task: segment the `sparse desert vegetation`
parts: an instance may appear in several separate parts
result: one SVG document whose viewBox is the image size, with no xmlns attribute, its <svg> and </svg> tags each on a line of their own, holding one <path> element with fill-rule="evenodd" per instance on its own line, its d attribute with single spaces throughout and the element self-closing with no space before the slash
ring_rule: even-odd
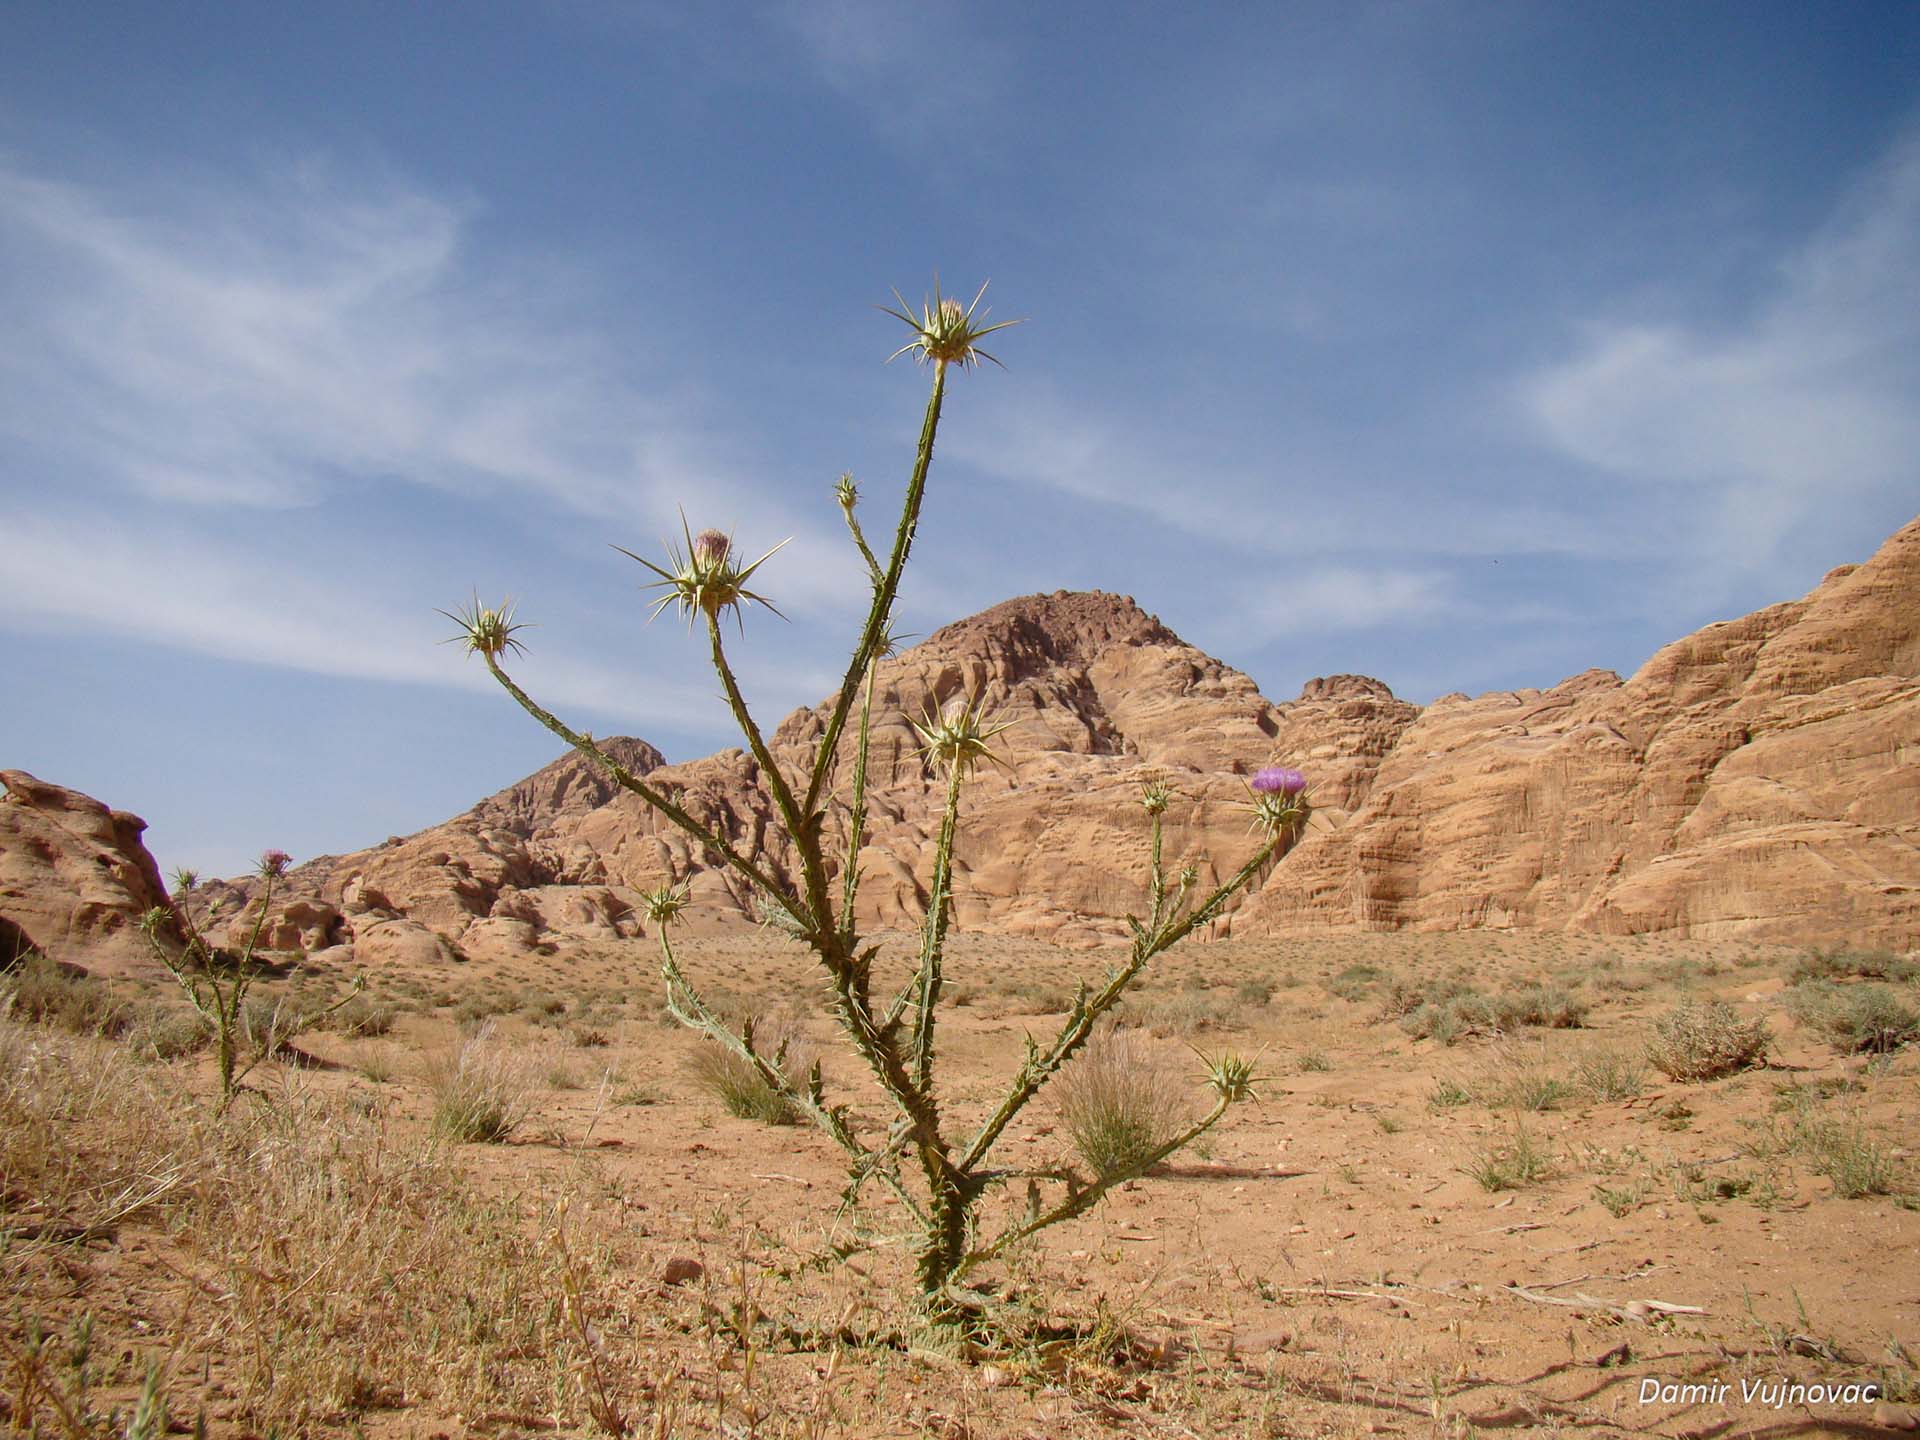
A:
<svg viewBox="0 0 1920 1440">
<path fill-rule="evenodd" d="M 1524 1411 L 1603 1434 L 1672 1427 L 1630 1403 L 1639 1374 L 1707 1362 L 1741 1375 L 1880 1379 L 1900 1404 L 1919 1382 L 1899 1269 L 1866 1261 L 1920 1245 L 1910 1117 L 1920 1094 L 1920 1047 L 1855 1052 L 1791 1013 L 1800 951 L 1764 949 L 1707 977 L 1715 946 L 1620 940 L 1583 981 L 1590 945 L 1562 937 L 1374 936 L 1213 943 L 1169 956 L 1143 994 L 1240 994 L 1257 976 L 1274 998 L 1225 1017 L 1271 1078 L 1194 1153 L 1010 1256 L 1023 1301 L 1002 1348 L 964 1360 L 918 1353 L 901 1225 L 881 1195 L 834 1212 L 844 1179 L 829 1140 L 733 1116 L 693 1063 L 713 1042 L 660 1024 L 640 945 L 582 947 L 560 981 L 539 965 L 390 974 L 300 1042 L 312 1065 L 264 1059 L 225 1114 L 207 1048 L 166 1055 L 144 1039 L 177 1002 L 164 988 L 74 976 L 33 961 L 6 979 L 0 1033 L 0 1167 L 7 1201 L 0 1404 L 23 1431 L 109 1437 L 166 1416 L 219 1433 L 402 1436 L 465 1425 L 477 1433 L 842 1436 L 935 1434 L 959 1416 L 971 1435 L 1377 1434 L 1376 1427 L 1487 1426 Z M 1103 957 L 987 935 L 958 935 L 951 964 L 976 998 L 950 1021 L 958 1109 L 979 1111 L 1024 1043 L 1026 986 L 1074 987 Z M 1380 1012 L 1379 990 L 1440 979 L 1468 965 L 1497 996 L 1550 980 L 1586 1003 L 1581 1028 L 1416 1040 Z M 1205 1101 L 1199 1059 L 1138 1019 L 1079 1059 L 1108 1109 L 1156 1134 Z M 774 1016 L 807 975 L 796 949 L 758 933 L 685 941 L 679 958 L 746 1013 Z M 1769 1067 L 1680 1082 L 1641 1058 L 1686 1002 L 1708 1037 L 1770 1031 Z M 1012 1137 L 1026 1167 L 1093 1171 L 1062 1105 L 1031 1111 Z M 551 1015 L 593 1015 L 609 1043 L 583 1050 Z M 341 972 L 301 981 L 309 1007 L 347 993 Z M 907 974 L 911 940 L 887 937 L 880 973 Z M 1355 1001 L 1323 988 L 1357 966 L 1375 973 Z M 353 1023 L 360 1006 L 391 1011 L 377 1036 Z M 291 982 L 267 976 L 257 994 L 276 1002 Z"/>
</svg>

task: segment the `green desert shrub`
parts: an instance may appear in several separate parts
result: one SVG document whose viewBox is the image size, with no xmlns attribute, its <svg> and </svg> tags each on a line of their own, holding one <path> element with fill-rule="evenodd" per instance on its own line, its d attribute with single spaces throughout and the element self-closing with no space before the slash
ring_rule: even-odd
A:
<svg viewBox="0 0 1920 1440">
<path fill-rule="evenodd" d="M 124 1034 L 136 1019 L 128 1005 L 104 982 L 74 967 L 64 966 L 36 952 L 28 955 L 5 979 L 0 1001 L 17 1019 L 58 1027 L 71 1033 L 114 1037 Z"/>
<path fill-rule="evenodd" d="M 340 1034 L 361 1038 L 376 1038 L 390 1033 L 398 1017 L 398 1008 L 391 1003 L 360 995 L 349 1000 L 336 1011 L 333 1017 L 333 1026 Z"/>
<path fill-rule="evenodd" d="M 1637 1055 L 1616 1047 L 1597 1045 L 1583 1051 L 1576 1057 L 1573 1068 L 1574 1080 L 1580 1091 L 1592 1100 L 1606 1102 L 1625 1100 L 1638 1096 L 1645 1089 L 1647 1073 L 1644 1061 Z"/>
<path fill-rule="evenodd" d="M 1139 1169 L 1184 1127 L 1188 1106 L 1179 1074 L 1138 1032 L 1109 1027 L 1098 1033 L 1058 1077 L 1052 1090 L 1056 1111 L 1078 1154 L 1098 1177 Z"/>
<path fill-rule="evenodd" d="M 1812 948 L 1797 959 L 1788 976 L 1789 981 L 1864 979 L 1898 982 L 1910 981 L 1920 977 L 1920 962 L 1889 950 L 1862 950 L 1837 947 L 1826 950 Z"/>
<path fill-rule="evenodd" d="M 1742 1017 L 1731 1005 L 1717 1000 L 1706 1002 L 1686 1001 L 1656 1021 L 1646 1051 L 1648 1060 L 1664 1075 L 1679 1082 L 1709 1080 L 1738 1072 L 1763 1062 L 1772 1035 L 1762 1019 Z"/>
<path fill-rule="evenodd" d="M 139 1053 L 158 1060 L 168 1061 L 198 1053 L 208 1047 L 212 1037 L 200 1016 L 189 1008 L 176 1007 L 155 1007 L 141 1016 L 126 1037 Z"/>
<path fill-rule="evenodd" d="M 1800 1024 L 1816 1032 L 1844 1053 L 1887 1053 L 1920 1037 L 1920 1015 L 1889 986 L 1881 984 L 1840 985 L 1817 979 L 1795 986 L 1788 996 L 1789 1011 Z"/>
</svg>

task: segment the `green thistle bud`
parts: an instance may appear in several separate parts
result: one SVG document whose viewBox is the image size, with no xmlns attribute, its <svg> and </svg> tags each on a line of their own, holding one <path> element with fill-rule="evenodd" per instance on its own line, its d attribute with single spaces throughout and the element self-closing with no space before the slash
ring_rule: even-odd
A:
<svg viewBox="0 0 1920 1440">
<path fill-rule="evenodd" d="M 1161 816 L 1167 809 L 1170 798 L 1170 792 L 1160 780 L 1150 780 L 1143 783 L 1141 801 L 1144 810 L 1150 816 Z"/>
<path fill-rule="evenodd" d="M 859 495 L 858 485 L 850 471 L 842 474 L 835 483 L 834 490 L 835 499 L 844 511 L 851 513 L 858 503 Z"/>
<path fill-rule="evenodd" d="M 461 632 L 442 643 L 461 643 L 468 653 L 476 653 L 490 659 L 496 659 L 509 650 L 525 654 L 525 647 L 513 637 L 517 631 L 529 627 L 513 621 L 514 603 L 509 596 L 496 608 L 483 608 L 478 601 L 476 592 L 469 605 L 457 612 L 441 610 L 435 611 L 461 626 Z"/>
<path fill-rule="evenodd" d="M 982 358 L 1000 365 L 999 359 L 979 349 L 977 342 L 989 334 L 1022 322 L 1004 321 L 989 325 L 975 322 L 975 312 L 987 286 L 984 282 L 971 305 L 962 307 L 956 299 L 941 297 L 936 279 L 932 300 L 924 302 L 917 316 L 897 290 L 893 291 L 900 308 L 880 307 L 886 313 L 905 323 L 914 334 L 912 340 L 888 357 L 889 361 L 911 351 L 916 353 L 919 360 L 940 365 L 956 364 L 963 368 L 977 365 Z M 980 312 L 980 322 L 985 320 L 986 312 Z"/>
<path fill-rule="evenodd" d="M 909 721 L 922 740 L 922 754 L 952 773 L 970 774 L 982 759 L 1005 767 L 1005 762 L 989 748 L 988 742 L 1012 727 L 1012 722 L 986 717 L 977 702 L 952 704 L 943 716 L 936 717 L 930 708 L 923 721 Z"/>
<path fill-rule="evenodd" d="M 1249 1058 L 1228 1052 L 1212 1058 L 1201 1055 L 1206 1064 L 1205 1082 L 1222 1099 L 1232 1104 L 1259 1097 L 1255 1088 L 1259 1078 L 1256 1073 L 1257 1057 Z"/>
<path fill-rule="evenodd" d="M 684 884 L 678 886 L 668 883 L 641 895 L 642 907 L 648 919 L 658 925 L 665 926 L 673 923 L 690 903 L 690 888 Z"/>
<path fill-rule="evenodd" d="M 682 516 L 685 550 L 669 541 L 669 566 L 662 567 L 619 546 L 612 547 L 662 578 L 648 586 L 666 592 L 653 604 L 650 620 L 672 605 L 692 623 L 695 614 L 714 616 L 732 608 L 738 622 L 740 606 L 756 602 L 779 616 L 780 612 L 767 598 L 747 588 L 747 582 L 761 565 L 788 542 L 782 541 L 755 561 L 744 566 L 736 563 L 731 537 L 716 529 L 706 529 L 694 537 Z"/>
</svg>

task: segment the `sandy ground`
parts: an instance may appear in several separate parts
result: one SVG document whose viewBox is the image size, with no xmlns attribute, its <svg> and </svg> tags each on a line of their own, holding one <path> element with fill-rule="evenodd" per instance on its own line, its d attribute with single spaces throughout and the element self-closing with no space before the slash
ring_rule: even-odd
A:
<svg viewBox="0 0 1920 1440">
<path fill-rule="evenodd" d="M 580 1306 L 616 1409 L 635 1434 L 1040 1436 L 1449 1435 L 1511 1430 L 1704 1436 L 1897 1433 L 1920 1412 L 1920 1216 L 1903 1193 L 1843 1198 L 1794 1136 L 1815 1122 L 1872 1144 L 1912 1188 L 1920 1055 L 1845 1056 L 1789 1018 L 1784 995 L 1798 952 L 1763 946 L 1501 935 L 1370 936 L 1193 944 L 1165 958 L 1124 1012 L 1199 1091 L 1200 1051 L 1259 1053 L 1262 1093 L 1160 1173 L 1128 1184 L 1088 1217 L 1047 1231 L 992 1274 L 1056 1327 L 1002 1353 L 962 1359 L 851 1339 L 901 1327 L 906 1274 L 899 1210 L 876 1185 L 846 1211 L 839 1152 L 819 1133 L 729 1117 L 687 1069 L 700 1040 L 661 1017 L 653 952 L 644 944 L 568 951 L 511 968 L 372 976 L 372 994 L 403 1007 L 391 1034 L 369 1039 L 316 1032 L 301 1042 L 325 1067 L 254 1072 L 264 1094 L 300 1087 L 346 1099 L 399 1145 L 425 1143 L 433 1107 L 426 1073 L 494 1008 L 489 1044 L 516 1058 L 527 1116 L 505 1143 L 453 1147 L 468 1182 L 518 1216 L 533 1254 L 560 1232 L 598 1286 Z M 204 1405 L 216 1433 L 254 1433 L 231 1342 L 193 1339 L 225 1300 L 191 1241 L 156 1215 L 22 1263 L 16 1244 L 7 1325 L 62 1330 L 83 1313 L 122 1351 L 172 1328 L 175 1416 Z M 1098 978 L 1113 957 L 961 935 L 951 956 L 943 1054 L 954 1129 L 989 1109 L 1029 1035 L 1046 1039 L 1076 978 Z M 830 1091 L 874 1132 L 891 1118 L 813 1004 L 818 988 L 799 950 L 760 933 L 688 942 L 681 963 L 712 995 L 739 1008 L 795 1014 L 820 1048 Z M 1769 1064 L 1719 1081 L 1679 1085 L 1644 1067 L 1633 1094 L 1601 1100 L 1580 1077 L 1639 1065 L 1651 1024 L 1683 996 L 1724 998 L 1773 1025 Z M 580 1395 L 596 1376 L 573 1364 L 549 1405 L 498 1410 L 373 1386 L 360 1408 L 304 1426 L 321 1433 L 405 1436 L 595 1433 Z M 1391 990 L 1450 977 L 1492 994 L 1533 983 L 1565 988 L 1588 1006 L 1582 1027 L 1417 1041 L 1388 1013 Z M 1043 1097 L 1009 1131 L 1008 1158 L 1034 1170 L 1073 1162 L 1072 1141 Z M 151 1067 L 205 1090 L 205 1061 Z M 1839 1399 L 1782 1393 L 1793 1382 L 1836 1387 Z M 375 1353 L 388 1340 L 372 1329 L 340 1340 Z M 1841 1387 L 1879 1384 L 1879 1404 Z"/>
</svg>

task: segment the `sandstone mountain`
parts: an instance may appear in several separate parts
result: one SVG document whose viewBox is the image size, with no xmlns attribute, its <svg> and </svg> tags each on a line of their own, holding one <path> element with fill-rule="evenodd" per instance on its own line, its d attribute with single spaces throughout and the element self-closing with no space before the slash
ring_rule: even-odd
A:
<svg viewBox="0 0 1920 1440">
<path fill-rule="evenodd" d="M 996 744 L 1006 763 L 969 786 L 956 858 L 958 923 L 1085 945 L 1124 933 L 1124 913 L 1139 908 L 1147 867 L 1138 785 L 1158 776 L 1182 797 L 1168 813 L 1167 860 L 1223 873 L 1249 850 L 1244 775 L 1278 760 L 1307 769 L 1319 810 L 1310 833 L 1221 924 L 1242 933 L 1485 926 L 1914 946 L 1920 906 L 1920 523 L 1914 521 L 1863 565 L 1839 568 L 1807 597 L 1707 628 L 1660 651 L 1630 680 L 1592 670 L 1547 690 L 1446 697 L 1421 711 L 1363 676 L 1316 679 L 1293 702 L 1270 703 L 1247 677 L 1187 645 L 1129 598 L 1097 593 L 1021 597 L 944 628 L 878 669 L 861 921 L 868 928 L 913 924 L 923 911 L 939 790 L 917 753 L 909 720 L 975 698 L 1012 725 Z M 668 879 L 692 882 L 698 926 L 747 924 L 757 899 L 582 758 L 569 754 L 441 826 L 298 867 L 267 939 L 282 948 L 352 944 L 362 961 L 508 952 L 638 934 L 638 892 Z M 752 757 L 737 749 L 671 767 L 643 740 L 604 741 L 621 762 L 783 873 L 788 865 Z M 798 775 L 825 723 L 824 708 L 801 708 L 769 738 L 777 762 Z M 18 920 L 18 880 L 8 880 L 0 912 Z M 249 893 L 243 882 L 213 888 L 238 902 Z M 70 862 L 50 884 L 79 883 Z"/>
<path fill-rule="evenodd" d="M 1809 596 L 1706 628 L 1660 650 L 1627 682 L 1608 672 L 1585 672 L 1549 690 L 1447 697 L 1426 708 L 1375 773 L 1367 802 L 1297 846 L 1241 918 L 1252 929 L 1510 927 L 1915 947 L 1920 931 L 1920 520 L 1893 535 L 1866 564 L 1836 568 Z"/>
<path fill-rule="evenodd" d="M 879 668 L 875 686 L 868 836 L 861 853 L 861 923 L 868 928 L 914 925 L 924 912 L 941 788 L 920 758 L 910 722 L 962 699 L 979 702 L 1011 726 L 995 743 L 1006 763 L 970 784 L 955 861 L 958 923 L 1087 944 L 1123 932 L 1125 912 L 1139 907 L 1149 865 L 1139 785 L 1155 775 L 1184 797 L 1167 819 L 1167 863 L 1197 863 L 1208 880 L 1233 869 L 1252 847 L 1243 777 L 1275 755 L 1317 753 L 1316 779 L 1331 804 L 1363 802 L 1373 770 L 1418 712 L 1375 682 L 1347 676 L 1316 682 L 1291 706 L 1265 701 L 1249 678 L 1185 644 L 1127 597 L 1063 593 L 1012 600 L 942 630 Z M 365 959 L 445 954 L 450 943 L 476 957 L 565 941 L 636 935 L 639 892 L 668 880 L 692 882 L 695 927 L 738 925 L 754 918 L 757 898 L 733 876 L 709 865 L 684 835 L 577 755 L 567 756 L 441 826 L 364 851 L 302 865 L 293 874 L 294 902 L 269 938 L 310 948 L 349 939 Z M 785 876 L 792 865 L 750 756 L 739 748 L 671 767 L 644 741 L 603 741 L 621 762 Z M 799 776 L 826 721 L 825 707 L 794 712 L 769 739 L 776 760 Z M 831 823 L 843 830 L 852 738 L 847 737 Z"/>
<path fill-rule="evenodd" d="M 112 969 L 143 968 L 153 963 L 151 948 L 138 926 L 143 914 L 166 899 L 157 866 L 140 839 L 147 822 L 127 812 L 115 810 L 79 792 L 41 781 L 22 770 L 0 770 L 4 796 L 0 801 L 0 965 L 10 964 L 17 954 L 33 948 L 59 962 Z"/>
</svg>

